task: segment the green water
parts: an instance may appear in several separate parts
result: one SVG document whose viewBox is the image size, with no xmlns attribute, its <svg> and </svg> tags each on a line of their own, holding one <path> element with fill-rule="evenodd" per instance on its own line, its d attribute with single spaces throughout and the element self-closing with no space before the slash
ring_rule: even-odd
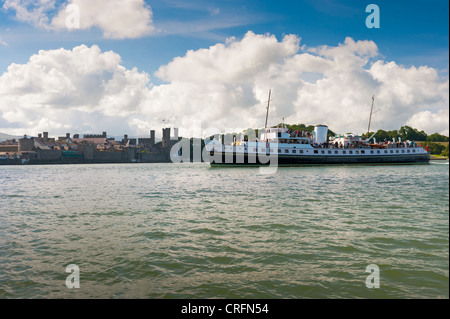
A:
<svg viewBox="0 0 450 319">
<path fill-rule="evenodd" d="M 405 166 L 352 166 L 279 168 L 276 174 L 260 175 L 257 168 L 211 168 L 205 164 L 71 165 L 61 166 L 0 166 L 0 298 L 449 298 L 449 163 L 435 161 L 429 165 Z M 66 288 L 66 265 L 77 264 L 80 270 L 80 289 Z M 366 267 L 372 264 L 378 265 L 380 270 L 380 288 L 366 288 Z"/>
</svg>

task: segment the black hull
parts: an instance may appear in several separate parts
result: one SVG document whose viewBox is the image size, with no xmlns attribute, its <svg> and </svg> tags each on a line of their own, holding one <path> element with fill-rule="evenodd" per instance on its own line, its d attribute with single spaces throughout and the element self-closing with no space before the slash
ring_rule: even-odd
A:
<svg viewBox="0 0 450 319">
<path fill-rule="evenodd" d="M 263 155 L 262 157 L 249 156 L 246 154 L 229 154 L 217 153 L 209 158 L 210 166 L 253 166 L 272 165 L 285 166 L 308 165 L 339 165 L 350 164 L 354 165 L 361 164 L 371 164 L 375 165 L 380 164 L 428 164 L 430 159 L 429 154 L 388 155 L 366 156 L 328 156 L 282 155 L 271 157 Z"/>
</svg>

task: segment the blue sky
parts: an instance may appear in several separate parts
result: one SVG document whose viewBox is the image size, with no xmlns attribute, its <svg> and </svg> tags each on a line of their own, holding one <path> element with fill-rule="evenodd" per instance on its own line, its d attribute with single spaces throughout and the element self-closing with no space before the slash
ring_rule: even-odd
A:
<svg viewBox="0 0 450 319">
<path fill-rule="evenodd" d="M 113 50 L 121 55 L 125 66 L 131 67 L 135 66 L 152 74 L 162 64 L 168 63 L 174 57 L 183 55 L 187 50 L 206 48 L 233 36 L 241 39 L 247 31 L 275 34 L 279 39 L 285 34 L 296 34 L 302 38 L 302 43 L 309 46 L 328 45 L 336 45 L 349 36 L 357 40 L 373 40 L 378 46 L 382 55 L 388 60 L 394 60 L 406 66 L 413 65 L 426 65 L 448 71 L 449 37 L 449 2 L 444 0 L 410 1 L 348 1 L 326 0 L 286 1 L 198 1 L 147 1 L 153 12 L 153 21 L 156 28 L 167 30 L 155 35 L 137 39 L 119 40 L 104 40 L 99 30 L 94 28 L 77 32 L 60 32 L 48 31 L 17 20 L 13 10 L 3 10 L 0 14 L 0 39 L 9 45 L 0 47 L 0 70 L 4 72 L 10 63 L 25 63 L 31 55 L 41 50 L 55 49 L 60 47 L 71 48 L 80 44 L 92 45 L 97 43 L 104 51 Z M 376 3 L 380 9 L 381 28 L 377 29 L 368 29 L 365 25 L 365 19 L 370 14 L 365 12 L 366 5 Z"/>
<path fill-rule="evenodd" d="M 173 120 L 173 125 L 183 128 L 188 120 L 206 114 L 204 120 L 222 129 L 226 122 L 239 122 L 239 127 L 246 128 L 260 122 L 265 110 L 254 113 L 265 89 L 274 87 L 274 95 L 284 93 L 280 101 L 287 106 L 275 105 L 274 122 L 283 116 L 292 122 L 312 123 L 321 120 L 312 113 L 321 113 L 334 118 L 327 103 L 338 105 L 343 111 L 339 122 L 329 120 L 336 132 L 346 124 L 359 131 L 368 124 L 361 121 L 366 115 L 355 118 L 354 122 L 348 121 L 359 105 L 369 103 L 372 93 L 377 92 L 384 109 L 384 116 L 379 116 L 379 128 L 396 129 L 405 124 L 414 125 L 425 130 L 448 133 L 448 108 L 449 30 L 449 4 L 446 0 L 406 1 L 308 0 L 298 1 L 229 0 L 221 1 L 192 0 L 188 1 L 110 0 L 1 0 L 0 5 L 0 73 L 0 99 L 0 131 L 13 133 L 25 131 L 35 134 L 46 127 L 62 134 L 67 130 L 94 132 L 107 130 L 142 135 L 147 126 L 157 126 L 163 116 L 151 105 L 161 105 Z M 90 70 L 85 79 L 80 79 L 82 73 L 65 70 L 63 63 L 55 67 L 59 55 L 66 55 L 84 44 L 100 59 L 112 58 L 108 63 L 114 63 L 120 57 L 113 72 L 110 64 L 108 70 Z M 253 53 L 255 64 L 251 68 L 252 75 L 237 84 L 225 79 L 202 84 L 198 78 L 185 76 L 180 68 L 192 73 L 202 68 L 204 78 L 215 72 L 223 72 L 223 66 L 215 63 L 222 57 L 225 64 L 235 65 L 234 74 L 238 74 L 250 64 L 239 58 Z M 120 97 L 126 101 L 139 94 L 134 106 L 115 106 L 114 111 L 105 111 L 102 103 L 120 104 L 121 98 L 107 94 L 103 85 L 111 80 L 112 74 L 125 78 L 118 90 L 125 95 Z M 70 3 L 85 4 L 81 11 L 82 28 L 74 31 L 61 27 L 65 6 Z M 223 88 L 235 95 L 236 110 L 257 120 L 238 121 L 225 115 L 227 108 Z M 366 6 L 374 3 L 380 8 L 380 28 L 366 28 Z M 66 78 L 78 92 L 72 96 L 62 92 L 56 99 L 53 92 L 61 90 L 45 83 L 57 83 Z M 252 47 L 262 47 L 275 36 L 268 49 L 278 52 L 268 61 L 263 52 L 251 53 Z M 36 67 L 50 66 L 58 74 L 65 75 L 56 80 L 45 74 L 36 75 Z M 360 85 L 361 97 L 355 98 L 346 93 L 333 100 L 326 96 L 332 92 L 347 92 Z M 96 98 L 82 104 L 76 103 L 77 94 L 84 90 Z M 343 65 L 357 65 L 360 69 L 339 77 Z M 101 85 L 96 91 L 76 86 L 83 81 Z M 321 111 L 311 112 L 289 112 L 289 108 L 308 107 Z M 68 51 L 56 51 L 54 64 L 45 53 L 62 48 Z M 272 84 L 270 78 L 288 79 L 286 85 Z M 305 96 L 314 96 L 322 96 L 321 106 L 313 98 L 306 100 Z M 24 73 L 27 79 L 36 77 L 35 83 L 23 84 Z M 61 120 L 62 108 L 73 120 Z M 13 62 L 23 68 L 7 71 Z M 289 64 L 295 65 L 296 74 L 287 71 Z M 259 63 L 266 60 L 267 68 L 262 72 Z M 275 72 L 262 83 L 265 72 Z M 181 94 L 178 102 L 173 99 L 174 92 Z M 106 51 L 111 51 L 117 55 L 104 57 Z M 193 100 L 182 107 L 174 104 Z M 426 91 L 422 79 L 427 79 L 428 86 Z M 39 55 L 34 61 L 29 61 L 32 55 Z M 211 109 L 211 103 L 217 103 L 217 109 Z M 76 121 L 84 121 L 83 126 L 77 125 Z M 103 128 L 97 128 L 99 122 L 104 123 Z M 132 32 L 142 27 L 144 32 Z M 198 98 L 197 88 L 204 99 Z M 181 110 L 186 110 L 185 116 L 179 114 Z M 100 4 L 100 9 L 96 8 L 92 3 Z M 124 98 L 129 91 L 137 91 Z M 121 34 L 122 29 L 132 33 Z M 329 81 L 325 85 L 320 79 Z"/>
</svg>

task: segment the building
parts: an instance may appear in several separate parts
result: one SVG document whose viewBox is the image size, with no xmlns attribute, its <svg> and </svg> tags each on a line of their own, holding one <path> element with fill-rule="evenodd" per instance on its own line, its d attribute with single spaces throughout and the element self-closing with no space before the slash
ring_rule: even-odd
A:
<svg viewBox="0 0 450 319">
<path fill-rule="evenodd" d="M 141 147 L 147 148 L 151 148 L 155 146 L 155 132 L 156 131 L 152 130 L 150 132 L 150 138 L 138 138 L 138 146 Z"/>
<path fill-rule="evenodd" d="M 27 138 L 26 134 L 24 137 L 24 138 L 19 140 L 18 143 L 18 152 L 31 152 L 35 150 L 35 143 L 33 138 Z"/>
<path fill-rule="evenodd" d="M 127 135 L 124 136 L 122 141 L 117 141 L 113 138 L 107 138 L 107 133 L 97 134 L 85 134 L 82 139 L 79 134 L 74 134 L 72 138 L 70 133 L 56 138 L 50 138 L 48 132 L 39 133 L 37 137 L 28 138 L 27 136 L 13 143 L 1 143 L 0 148 L 0 164 L 10 165 L 11 164 L 55 164 L 100 163 L 120 163 L 143 162 L 147 163 L 166 162 L 170 162 L 170 150 L 178 141 L 178 129 L 174 129 L 174 137 L 171 138 L 171 128 L 164 128 L 162 131 L 162 143 L 156 143 L 155 130 L 150 130 L 150 136 L 142 138 L 131 138 Z"/>
<path fill-rule="evenodd" d="M 97 134 L 87 134 L 83 135 L 83 138 L 87 139 L 90 138 L 107 138 L 107 132 L 103 132 L 100 136 L 100 134 L 96 135 Z"/>
</svg>

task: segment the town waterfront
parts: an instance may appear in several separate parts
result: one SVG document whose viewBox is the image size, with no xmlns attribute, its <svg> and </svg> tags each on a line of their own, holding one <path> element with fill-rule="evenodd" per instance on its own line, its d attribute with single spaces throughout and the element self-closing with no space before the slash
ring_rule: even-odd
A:
<svg viewBox="0 0 450 319">
<path fill-rule="evenodd" d="M 0 166 L 0 298 L 335 298 L 449 298 L 449 161 L 431 161 L 430 165 L 347 166 L 280 168 L 274 175 L 260 175 L 258 168 L 210 168 L 208 164 L 121 164 L 38 166 Z M 76 264 L 80 270 L 80 289 L 66 288 L 66 266 Z M 370 274 L 365 272 L 368 265 L 378 265 L 380 287 L 371 289 L 366 286 L 366 279 Z"/>
</svg>

